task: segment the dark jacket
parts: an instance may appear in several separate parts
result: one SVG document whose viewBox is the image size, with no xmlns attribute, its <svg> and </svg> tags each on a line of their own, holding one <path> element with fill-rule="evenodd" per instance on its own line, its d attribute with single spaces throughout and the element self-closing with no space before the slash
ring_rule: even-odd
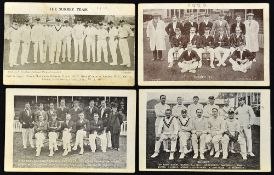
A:
<svg viewBox="0 0 274 175">
<path fill-rule="evenodd" d="M 63 111 L 62 108 L 58 108 L 56 112 L 57 114 L 57 119 L 60 121 L 64 121 L 66 118 L 66 114 L 69 113 L 69 110 L 67 107 L 63 108 Z"/>
<path fill-rule="evenodd" d="M 206 26 L 207 27 L 210 28 L 211 31 L 213 24 L 213 23 L 209 21 L 208 21 L 207 25 L 204 21 L 200 23 L 199 26 L 199 34 L 200 36 L 204 35 L 205 31 Z"/>
<path fill-rule="evenodd" d="M 199 36 L 195 34 L 190 42 L 190 35 L 189 33 L 186 37 L 187 39 L 187 43 L 191 42 L 193 46 L 194 45 L 197 45 L 197 42 L 199 45 Z"/>
<path fill-rule="evenodd" d="M 170 41 L 172 39 L 170 38 L 176 34 L 173 27 L 173 23 L 172 22 L 168 24 L 165 29 L 166 32 L 169 36 Z M 184 30 L 183 24 L 179 22 L 177 22 L 176 27 L 177 29 L 178 27 L 181 31 L 181 34 L 183 34 Z"/>
<path fill-rule="evenodd" d="M 236 33 L 236 31 L 237 23 L 233 23 L 231 26 L 230 30 L 230 34 Z M 246 34 L 246 30 L 244 22 L 243 24 L 241 21 L 239 25 L 241 30 L 242 30 L 242 34 L 245 35 Z"/>
<path fill-rule="evenodd" d="M 65 119 L 64 123 L 63 121 L 61 125 L 61 130 L 62 130 L 66 129 L 64 128 L 71 129 L 70 131 L 71 133 L 75 133 L 76 131 L 76 126 L 75 122 L 74 122 L 71 120 L 69 120 L 68 125 Z"/>
<path fill-rule="evenodd" d="M 183 35 L 181 35 L 177 38 L 175 34 L 174 36 L 172 36 L 170 41 L 172 49 L 174 47 L 186 48 L 187 44 L 187 38 Z"/>
<path fill-rule="evenodd" d="M 243 60 L 248 59 L 250 61 L 254 59 L 255 58 L 253 54 L 248 50 L 244 50 L 242 53 L 242 58 L 240 57 L 240 53 L 241 54 L 239 50 L 235 50 L 231 56 L 232 59 L 236 61 L 236 59 L 240 59 Z"/>
<path fill-rule="evenodd" d="M 71 108 L 69 111 L 69 112 L 71 115 L 71 119 L 75 122 L 79 119 L 78 114 L 82 112 L 83 111 L 79 106 L 79 109 L 78 107 L 76 111 L 74 108 Z"/>
<path fill-rule="evenodd" d="M 92 134 L 96 131 L 99 135 L 103 133 L 104 129 L 104 125 L 102 120 L 100 119 L 99 118 L 96 124 L 95 120 L 91 120 L 90 123 L 90 134 Z"/>
<path fill-rule="evenodd" d="M 210 46 L 208 47 L 214 48 L 214 37 L 210 35 L 206 38 L 204 35 L 202 36 L 200 36 L 200 41 L 201 39 L 204 47 Z"/>
<path fill-rule="evenodd" d="M 53 110 L 53 113 L 51 115 L 50 110 L 48 110 L 47 113 L 47 119 L 48 117 L 47 121 L 51 121 L 52 119 L 52 115 L 55 114 L 56 114 L 56 110 Z"/>
<path fill-rule="evenodd" d="M 98 109 L 95 105 L 92 109 L 92 111 L 90 106 L 88 106 L 84 109 L 86 118 L 87 119 L 90 121 L 94 119 L 94 113 L 98 113 Z"/>
<path fill-rule="evenodd" d="M 194 59 L 196 59 L 197 62 L 198 60 L 199 62 L 200 58 L 197 53 L 196 51 L 192 50 L 190 53 L 190 55 L 188 55 L 188 50 L 185 50 L 181 55 L 179 58 L 180 63 L 181 62 L 186 61 L 190 61 Z"/>
<path fill-rule="evenodd" d="M 227 39 L 226 35 L 223 35 L 223 37 L 221 39 L 219 35 L 216 35 L 215 40 L 214 38 L 215 42 L 215 47 L 218 47 L 229 48 L 230 46 L 228 38 Z"/>
<path fill-rule="evenodd" d="M 90 129 L 88 128 L 90 127 L 89 120 L 85 119 L 84 118 L 82 122 L 80 122 L 80 118 L 76 123 L 76 129 L 77 131 L 81 129 L 83 129 L 85 131 L 89 132 Z"/>
<path fill-rule="evenodd" d="M 234 32 L 233 34 L 231 34 L 230 38 L 229 42 L 230 40 L 230 46 L 236 48 L 237 46 L 238 48 L 241 42 L 246 43 L 245 36 L 241 34 L 238 38 L 237 36 Z"/>
<path fill-rule="evenodd" d="M 198 26 L 197 22 L 193 22 L 193 25 L 191 25 L 191 24 L 189 21 L 185 23 L 184 26 L 184 35 L 188 35 L 190 31 L 191 26 L 192 27 L 195 27 L 196 29 L 196 34 L 198 31 Z"/>
<path fill-rule="evenodd" d="M 32 128 L 34 127 L 33 122 L 34 122 L 34 118 L 32 113 L 30 109 L 29 111 L 29 115 L 26 110 L 25 108 L 20 114 L 19 117 L 19 121 L 22 125 L 22 128 Z"/>
<path fill-rule="evenodd" d="M 110 119 L 109 119 L 107 127 L 107 131 L 109 131 L 113 134 L 117 134 L 120 133 L 121 129 L 121 125 L 123 122 L 123 117 L 119 112 L 113 113 L 113 111 L 110 115 Z"/>
<path fill-rule="evenodd" d="M 61 124 L 57 119 L 55 122 L 51 121 L 48 122 L 48 131 L 51 132 L 59 132 L 61 128 Z"/>
<path fill-rule="evenodd" d="M 103 121 L 104 127 L 107 127 L 108 121 L 110 117 L 111 109 L 108 107 L 107 106 L 103 112 L 103 115 L 102 113 L 102 109 L 103 108 L 99 109 L 99 115 L 101 120 Z"/>
<path fill-rule="evenodd" d="M 35 121 L 34 127 L 34 131 L 35 133 L 39 132 L 46 133 L 48 124 L 47 123 L 46 121 L 42 121 L 42 122 L 37 121 L 36 123 Z"/>
</svg>

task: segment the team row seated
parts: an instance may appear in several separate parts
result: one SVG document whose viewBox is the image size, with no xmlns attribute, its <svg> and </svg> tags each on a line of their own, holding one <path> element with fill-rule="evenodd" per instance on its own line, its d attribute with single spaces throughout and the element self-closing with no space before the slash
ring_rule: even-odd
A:
<svg viewBox="0 0 274 175">
<path fill-rule="evenodd" d="M 73 150 L 77 150 L 79 145 L 80 149 L 79 155 L 84 153 L 84 138 L 89 137 L 89 144 L 92 152 L 95 152 L 96 148 L 95 139 L 97 138 L 101 139 L 100 144 L 102 152 L 106 152 L 107 146 L 117 150 L 119 150 L 119 138 L 121 129 L 121 125 L 123 122 L 123 115 L 117 111 L 118 104 L 113 103 L 108 115 L 105 115 L 104 118 L 101 118 L 98 111 L 93 112 L 93 118 L 89 120 L 85 118 L 85 114 L 83 111 L 79 111 L 77 120 L 72 120 L 72 113 L 65 113 L 65 120 L 61 121 L 57 121 L 57 113 L 53 113 L 49 121 L 45 120 L 44 115 L 38 115 L 37 121 L 34 121 L 30 111 L 30 106 L 28 102 L 25 106 L 25 110 L 21 112 L 19 120 L 22 125 L 22 130 L 23 144 L 24 148 L 27 148 L 27 140 L 29 140 L 31 147 L 35 148 L 32 140 L 33 134 L 33 130 L 36 141 L 36 156 L 39 156 L 42 148 L 44 144 L 44 141 L 48 136 L 49 140 L 49 148 L 50 152 L 49 156 L 53 156 L 54 151 L 58 150 L 57 144 L 57 140 L 62 134 L 63 147 L 64 151 L 63 155 L 66 156 L 71 150 L 71 144 L 72 138 L 76 137 L 74 145 Z"/>
</svg>

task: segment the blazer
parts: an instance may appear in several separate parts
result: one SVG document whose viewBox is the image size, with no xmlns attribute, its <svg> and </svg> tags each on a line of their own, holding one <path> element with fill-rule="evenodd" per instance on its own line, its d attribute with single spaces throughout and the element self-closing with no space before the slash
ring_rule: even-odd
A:
<svg viewBox="0 0 274 175">
<path fill-rule="evenodd" d="M 175 31 L 173 27 L 173 22 L 172 22 L 168 24 L 165 28 L 166 33 L 169 35 L 169 39 L 171 39 L 172 36 L 176 35 Z M 179 28 L 181 32 L 182 35 L 184 31 L 184 29 L 183 24 L 179 22 L 176 23 L 176 28 Z"/>
<path fill-rule="evenodd" d="M 179 58 L 180 63 L 181 62 L 186 61 L 190 61 L 194 59 L 196 59 L 198 62 L 200 59 L 200 57 L 198 55 L 196 51 L 192 50 L 190 53 L 190 55 L 188 55 L 188 50 L 185 50 L 181 55 Z"/>
<path fill-rule="evenodd" d="M 172 36 L 170 41 L 172 49 L 173 47 L 177 47 L 186 48 L 188 40 L 187 39 L 184 35 L 181 35 L 177 38 L 176 35 Z"/>
<path fill-rule="evenodd" d="M 239 35 L 239 37 L 237 37 L 237 35 L 234 33 L 232 33 L 229 40 L 230 44 L 230 46 L 236 48 L 237 46 L 238 48 L 241 42 L 246 43 L 245 36 L 243 34 Z"/>
<path fill-rule="evenodd" d="M 69 128 L 71 133 L 75 133 L 76 131 L 76 126 L 75 122 L 74 122 L 71 120 L 70 119 L 68 123 L 67 124 L 66 119 L 65 121 L 61 123 L 61 130 L 63 130 L 67 128 L 68 130 Z"/>
<path fill-rule="evenodd" d="M 35 133 L 39 132 L 46 133 L 48 124 L 47 123 L 46 121 L 42 121 L 42 122 L 37 121 L 36 123 L 35 121 L 34 127 L 34 131 Z"/>
<path fill-rule="evenodd" d="M 220 28 L 221 28 L 223 29 L 225 34 L 228 36 L 230 35 L 230 27 L 227 21 L 225 20 L 222 21 L 222 25 L 220 25 L 220 20 L 215 20 L 217 21 L 214 21 L 211 32 L 211 35 L 218 35 L 219 33 Z"/>
<path fill-rule="evenodd" d="M 245 25 L 244 23 L 240 22 L 239 26 L 242 31 L 242 34 L 245 35 L 246 34 L 246 30 Z M 233 23 L 231 26 L 230 30 L 230 34 L 236 33 L 236 30 L 235 32 L 237 25 L 237 23 Z"/>
<path fill-rule="evenodd" d="M 94 119 L 94 113 L 98 113 L 98 109 L 95 105 L 92 109 L 93 110 L 89 110 L 92 108 L 89 106 L 87 106 L 84 110 L 86 116 L 86 120 L 87 119 L 90 121 Z"/>
<path fill-rule="evenodd" d="M 204 35 L 205 31 L 206 26 L 207 27 L 211 29 L 210 30 L 212 29 L 213 23 L 209 21 L 208 21 L 207 25 L 204 21 L 199 24 L 199 31 L 198 29 L 199 33 L 200 36 Z"/>
<path fill-rule="evenodd" d="M 38 121 L 39 114 L 40 115 L 42 115 L 43 116 L 45 121 L 48 121 L 48 116 L 47 112 L 43 110 L 44 111 L 36 110 L 33 114 L 34 120 L 37 121 Z"/>
<path fill-rule="evenodd" d="M 103 121 L 104 127 L 106 127 L 110 116 L 111 111 L 112 110 L 108 107 L 107 106 L 103 112 L 103 115 L 102 113 L 102 109 L 103 108 L 99 109 L 99 115 L 101 120 Z"/>
<path fill-rule="evenodd" d="M 184 35 L 189 35 L 190 31 L 191 26 L 192 27 L 195 27 L 196 29 L 196 34 L 198 31 L 198 26 L 197 22 L 193 22 L 193 26 L 189 21 L 185 23 L 184 26 Z"/>
<path fill-rule="evenodd" d="M 113 113 L 113 111 L 110 115 L 110 119 L 109 119 L 107 127 L 107 131 L 109 131 L 113 134 L 119 134 L 121 130 L 121 125 L 123 122 L 123 117 L 119 112 Z"/>
<path fill-rule="evenodd" d="M 80 107 L 78 108 L 77 108 L 76 112 L 74 108 L 71 108 L 69 111 L 69 112 L 71 115 L 71 119 L 75 122 L 79 119 L 78 114 L 83 111 Z"/>
<path fill-rule="evenodd" d="M 19 118 L 19 122 L 22 124 L 22 128 L 33 128 L 34 124 L 33 126 L 34 119 L 33 115 L 30 109 L 29 111 L 29 115 L 27 112 L 25 108 L 24 110 L 20 112 Z"/>
<path fill-rule="evenodd" d="M 210 35 L 206 38 L 204 35 L 202 36 L 200 36 L 200 41 L 201 39 L 204 47 L 210 46 L 208 47 L 214 48 L 214 37 Z"/>
<path fill-rule="evenodd" d="M 236 59 L 240 59 L 243 60 L 248 59 L 250 61 L 254 59 L 256 57 L 248 50 L 244 50 L 242 53 L 242 57 L 241 59 L 241 54 L 239 50 L 235 50 L 231 56 L 231 58 L 235 61 Z"/>
<path fill-rule="evenodd" d="M 200 37 L 196 34 L 194 35 L 191 41 L 190 40 L 190 35 L 189 34 L 185 37 L 187 37 L 187 43 L 191 42 L 193 44 L 191 45 L 196 45 L 197 48 L 199 48 L 200 44 Z"/>
<path fill-rule="evenodd" d="M 76 123 L 76 129 L 77 131 L 81 129 L 83 129 L 85 131 L 89 132 L 90 129 L 88 128 L 90 127 L 89 120 L 85 119 L 84 118 L 82 122 L 80 122 L 80 119 L 78 119 Z"/>
<path fill-rule="evenodd" d="M 65 121 L 66 117 L 66 114 L 69 113 L 69 109 L 66 107 L 65 106 L 62 111 L 62 108 L 59 107 L 59 109 L 58 107 L 56 112 L 57 114 L 57 119 L 60 121 Z"/>
<path fill-rule="evenodd" d="M 50 110 L 48 110 L 47 113 L 47 120 L 45 121 L 51 121 L 52 119 L 52 113 L 51 115 Z M 56 110 L 53 110 L 53 115 L 55 113 L 56 115 Z"/>
<path fill-rule="evenodd" d="M 59 132 L 61 128 L 61 124 L 57 119 L 55 122 L 51 121 L 48 122 L 48 131 L 51 132 Z"/>
<path fill-rule="evenodd" d="M 214 43 L 215 47 L 219 47 L 228 48 L 230 47 L 228 38 L 224 35 L 223 36 L 221 39 L 219 35 L 215 35 L 215 45 Z"/>
<path fill-rule="evenodd" d="M 102 120 L 100 119 L 99 118 L 96 124 L 95 120 L 91 120 L 90 123 L 90 134 L 92 134 L 96 131 L 99 135 L 103 133 L 104 129 L 104 125 Z"/>
</svg>

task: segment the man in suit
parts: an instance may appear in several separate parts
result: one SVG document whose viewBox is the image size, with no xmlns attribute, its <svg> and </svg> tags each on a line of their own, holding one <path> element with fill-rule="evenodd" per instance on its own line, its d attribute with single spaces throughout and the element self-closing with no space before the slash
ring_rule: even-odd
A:
<svg viewBox="0 0 274 175">
<path fill-rule="evenodd" d="M 187 46 L 187 50 L 184 51 L 179 58 L 178 66 L 181 68 L 181 72 L 184 73 L 188 71 L 192 73 L 196 73 L 196 70 L 199 64 L 200 58 L 197 53 L 197 52 L 192 49 L 193 46 L 192 43 L 188 43 Z"/>
<path fill-rule="evenodd" d="M 29 140 L 29 142 L 32 148 L 34 148 L 32 137 L 33 137 L 33 128 L 34 118 L 33 118 L 29 103 L 26 103 L 25 105 L 25 109 L 22 111 L 21 112 L 19 117 L 19 121 L 22 125 L 22 134 L 23 146 L 25 150 L 27 147 L 27 140 Z"/>
<path fill-rule="evenodd" d="M 94 100 L 90 100 L 89 104 L 90 105 L 86 107 L 84 111 L 85 111 L 86 120 L 87 118 L 89 121 L 93 120 L 94 116 L 94 113 L 98 113 L 98 109 L 95 105 L 95 104 Z"/>
<path fill-rule="evenodd" d="M 228 23 L 224 18 L 224 14 L 221 13 L 219 16 L 219 19 L 214 22 L 212 27 L 211 34 L 211 35 L 215 36 L 219 34 L 221 29 L 228 38 L 230 35 L 230 27 Z"/>
<path fill-rule="evenodd" d="M 85 117 L 84 112 L 81 112 L 77 115 L 79 115 L 79 118 L 76 123 L 76 140 L 73 148 L 71 149 L 76 150 L 77 150 L 78 144 L 80 148 L 80 150 L 79 154 L 82 155 L 83 155 L 84 151 L 84 138 L 87 137 L 87 133 L 88 133 L 90 129 L 89 130 L 90 125 L 89 120 L 85 119 Z"/>
<path fill-rule="evenodd" d="M 206 27 L 207 29 L 208 27 L 210 31 L 211 30 L 213 25 L 214 24 L 210 21 L 209 20 L 209 14 L 204 14 L 203 17 L 203 21 L 199 24 L 199 28 L 198 32 L 199 30 L 199 34 L 200 36 L 204 35 Z"/>
<path fill-rule="evenodd" d="M 176 31 L 174 30 L 179 29 L 182 35 L 184 31 L 183 30 L 183 24 L 179 22 L 178 21 L 177 17 L 174 15 L 172 18 L 172 22 L 169 23 L 165 28 L 166 33 L 169 35 L 169 41 L 171 42 L 173 41 L 171 41 L 172 37 L 176 35 Z"/>
<path fill-rule="evenodd" d="M 195 18 L 194 14 L 192 14 L 189 16 L 188 23 L 187 21 L 184 25 L 184 35 L 188 35 L 192 26 L 193 27 L 195 28 L 195 32 L 196 34 L 198 30 L 198 26 L 197 22 L 194 22 L 194 18 Z"/>
<path fill-rule="evenodd" d="M 200 36 L 201 49 L 200 47 L 198 50 L 198 54 L 201 59 L 202 59 L 202 54 L 205 53 L 209 53 L 210 57 L 210 66 L 213 70 L 215 67 L 213 63 L 214 61 L 214 37 L 209 34 L 210 32 L 210 28 L 206 27 L 204 31 L 204 35 Z"/>
<path fill-rule="evenodd" d="M 121 124 L 123 123 L 123 116 L 117 111 L 118 107 L 119 106 L 115 103 L 112 103 L 112 112 L 110 113 L 110 117 L 107 126 L 107 132 L 110 131 L 111 135 L 112 148 L 118 151 L 119 151 L 119 140 L 121 128 Z"/>
<path fill-rule="evenodd" d="M 242 21 L 241 23 L 241 16 L 239 15 L 237 15 L 236 19 L 236 23 L 233 23 L 231 26 L 230 30 L 230 34 L 236 33 L 236 28 L 240 28 L 242 32 L 243 35 L 245 35 L 246 31 L 245 25 Z"/>
<path fill-rule="evenodd" d="M 253 63 L 254 56 L 249 50 L 245 49 L 245 45 L 244 43 L 240 43 L 240 45 L 238 49 L 234 51 L 229 60 L 232 65 L 232 69 L 235 71 L 239 71 L 245 73 L 246 73 L 248 69 L 251 69 L 252 61 Z"/>
<path fill-rule="evenodd" d="M 57 114 L 57 120 L 60 121 L 65 121 L 66 117 L 66 114 L 69 113 L 69 109 L 67 108 L 65 103 L 65 99 L 61 99 L 60 102 L 60 104 L 59 109 L 58 107 L 56 112 Z"/>
<path fill-rule="evenodd" d="M 152 50 L 153 56 L 152 60 L 154 61 L 158 59 L 160 60 L 164 60 L 162 58 L 162 51 L 167 49 L 166 48 L 165 37 L 166 36 L 165 25 L 164 20 L 163 22 L 160 18 L 160 15 L 156 14 L 153 14 L 153 18 L 150 22 L 149 20 L 146 31 L 147 39 L 149 41 L 151 52 Z"/>
<path fill-rule="evenodd" d="M 171 36 L 170 40 L 171 48 L 168 53 L 168 61 L 169 65 L 168 66 L 169 68 L 173 66 L 175 60 L 178 60 L 179 57 L 182 53 L 183 52 L 187 42 L 185 37 L 182 35 L 181 34 L 181 30 L 178 28 L 176 28 L 175 31 L 176 34 L 172 36 Z"/>
<path fill-rule="evenodd" d="M 71 120 L 71 114 L 67 113 L 66 115 L 66 119 L 65 120 L 61 125 L 62 137 L 64 152 L 62 155 L 65 156 L 70 152 L 71 152 L 71 139 L 75 137 L 76 127 L 75 123 Z"/>
<path fill-rule="evenodd" d="M 80 109 L 79 102 L 80 101 L 75 100 L 73 103 L 73 108 L 70 109 L 69 112 L 71 114 L 71 118 L 75 123 L 79 118 L 78 117 L 79 113 L 81 113 L 83 111 L 81 107 Z"/>
<path fill-rule="evenodd" d="M 222 66 L 226 66 L 225 60 L 229 57 L 230 50 L 229 49 L 230 47 L 229 40 L 225 34 L 224 32 L 225 32 L 223 28 L 221 28 L 220 27 L 219 32 L 216 36 L 215 34 L 215 50 L 215 56 L 219 62 L 217 65 L 219 68 L 222 64 Z M 220 55 L 223 54 L 222 56 Z"/>
<path fill-rule="evenodd" d="M 171 109 L 166 109 L 165 113 L 165 117 L 161 119 L 159 125 L 157 133 L 158 136 L 156 138 L 154 154 L 150 157 L 153 158 L 154 158 L 158 156 L 162 142 L 163 142 L 169 139 L 171 140 L 171 148 L 170 153 L 169 160 L 173 160 L 174 158 L 174 154 L 176 147 L 177 140 L 178 134 L 178 125 L 177 120 L 176 118 L 172 116 L 172 112 Z"/>
<path fill-rule="evenodd" d="M 111 111 L 111 109 L 110 108 L 106 106 L 106 101 L 104 100 L 101 101 L 101 106 L 99 110 L 98 111 L 99 116 L 101 120 L 102 120 L 104 125 L 104 129 L 106 133 L 107 141 L 107 147 L 110 148 L 112 147 L 111 142 L 111 134 L 109 130 L 107 133 L 106 129 L 107 131 L 107 126 L 109 119 Z"/>
<path fill-rule="evenodd" d="M 100 145 L 102 152 L 106 152 L 107 144 L 107 139 L 106 134 L 104 128 L 104 124 L 103 120 L 99 118 L 99 114 L 97 113 L 98 112 L 94 113 L 94 119 L 90 121 L 90 128 L 89 141 L 92 153 L 96 151 L 96 145 L 95 141 L 97 137 L 98 139 L 99 137 L 101 145 L 100 143 Z"/>
</svg>

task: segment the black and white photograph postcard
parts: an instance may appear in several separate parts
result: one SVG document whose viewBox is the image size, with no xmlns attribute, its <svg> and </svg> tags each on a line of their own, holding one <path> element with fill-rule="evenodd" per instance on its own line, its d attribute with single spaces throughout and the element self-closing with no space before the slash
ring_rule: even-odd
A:
<svg viewBox="0 0 274 175">
<path fill-rule="evenodd" d="M 129 4 L 71 3 L 29 3 L 5 2 L 4 23 L 4 47 L 3 72 L 4 84 L 9 85 L 67 85 L 88 86 L 93 85 L 97 86 L 101 85 L 108 86 L 134 86 L 135 56 L 135 4 Z"/>
<path fill-rule="evenodd" d="M 188 86 L 192 85 L 203 86 L 211 85 L 218 86 L 269 86 L 269 80 L 269 3 L 198 3 L 148 4 L 139 4 L 138 9 L 138 83 L 145 86 L 154 85 L 159 85 L 168 86 L 173 85 L 177 86 L 184 85 Z"/>
<path fill-rule="evenodd" d="M 135 171 L 135 125 L 136 115 L 134 111 L 136 110 L 136 94 L 135 90 L 116 90 L 52 89 L 6 89 L 6 96 L 5 157 L 4 169 L 8 172 L 108 172 L 131 173 Z"/>
<path fill-rule="evenodd" d="M 225 89 L 172 89 L 157 89 L 149 90 L 140 90 L 139 115 L 139 159 L 140 171 L 194 171 L 213 172 L 217 171 L 240 172 L 271 172 L 270 115 L 270 90 L 246 89 L 235 89 L 231 90 Z"/>
</svg>

